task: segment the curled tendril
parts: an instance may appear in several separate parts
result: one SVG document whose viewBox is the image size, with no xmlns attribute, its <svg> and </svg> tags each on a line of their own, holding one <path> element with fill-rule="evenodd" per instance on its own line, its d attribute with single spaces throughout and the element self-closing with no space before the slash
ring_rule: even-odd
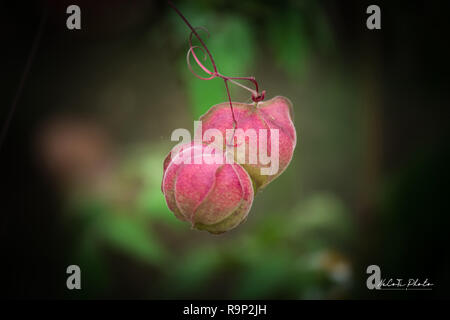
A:
<svg viewBox="0 0 450 320">
<path fill-rule="evenodd" d="M 190 47 L 187 53 L 187 63 L 190 70 L 197 78 L 204 80 L 210 80 L 217 77 L 221 78 L 225 81 L 229 81 L 247 90 L 252 93 L 252 100 L 256 102 L 260 101 L 264 99 L 265 91 L 260 94 L 258 91 L 258 85 L 256 79 L 253 77 L 231 77 L 225 76 L 219 73 L 215 64 L 214 60 L 208 50 L 205 44 L 201 41 L 202 46 L 194 46 L 192 43 L 192 38 L 194 34 L 199 39 L 198 33 L 193 30 L 189 37 L 189 45 Z M 208 56 L 213 66 L 214 71 L 209 70 L 200 60 L 194 50 L 196 49 L 200 49 L 204 55 L 204 59 L 202 59 L 206 61 Z M 190 58 L 191 54 L 198 66 L 206 73 L 211 77 L 203 77 L 199 75 L 194 71 L 190 62 Z M 235 80 L 245 80 L 250 81 L 254 84 L 255 90 L 251 89 Z M 209 33 L 207 29 L 203 27 L 195 27 L 195 29 L 200 29 L 205 31 L 209 38 Z"/>
<path fill-rule="evenodd" d="M 192 54 L 198 65 L 201 67 L 203 66 L 200 61 L 199 61 L 197 56 L 194 51 L 194 49 L 198 48 L 204 52 L 205 56 L 204 60 L 208 59 L 207 58 L 207 55 L 205 51 L 202 47 L 197 46 L 193 46 L 188 49 L 186 60 L 187 58 L 187 64 L 189 69 L 193 75 L 202 80 L 210 80 L 214 78 L 216 78 L 216 74 L 212 73 L 207 69 L 203 67 L 202 69 L 207 73 L 211 75 L 210 77 L 206 78 L 199 75 L 194 71 L 190 62 L 190 55 Z"/>
<path fill-rule="evenodd" d="M 209 33 L 207 29 L 203 27 L 193 27 L 179 10 L 175 7 L 171 1 L 168 1 L 168 3 L 184 21 L 191 31 L 189 38 L 189 49 L 186 56 L 188 68 L 193 74 L 193 75 L 202 80 L 211 80 L 218 77 L 224 80 L 233 120 L 235 129 L 237 125 L 234 113 L 228 82 L 230 82 L 247 90 L 252 93 L 252 100 L 256 103 L 264 100 L 265 94 L 264 89 L 260 94 L 257 80 L 253 77 L 231 77 L 225 76 L 219 73 L 212 55 L 201 37 L 196 30 L 202 30 L 206 32 L 209 39 Z M 204 60 L 207 61 L 208 57 L 211 62 L 214 71 L 212 71 L 205 67 L 196 54 L 194 49 L 200 49 L 204 55 Z M 211 75 L 208 77 L 203 77 L 199 75 L 194 71 L 190 62 L 190 57 L 192 56 L 197 64 L 206 74 Z M 251 89 L 236 80 L 250 81 L 255 86 L 255 90 Z M 192 43 L 193 35 L 197 38 L 201 45 L 202 46 L 194 46 Z"/>
</svg>

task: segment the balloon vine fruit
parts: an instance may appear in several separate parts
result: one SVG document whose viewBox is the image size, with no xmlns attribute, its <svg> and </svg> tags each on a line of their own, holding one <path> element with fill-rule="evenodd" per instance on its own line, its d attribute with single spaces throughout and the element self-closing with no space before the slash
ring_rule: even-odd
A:
<svg viewBox="0 0 450 320">
<path fill-rule="evenodd" d="M 235 160 L 239 162 L 237 158 L 239 145 L 244 143 L 245 157 L 243 165 L 251 177 L 254 183 L 255 191 L 258 191 L 276 178 L 284 171 L 291 161 L 296 143 L 296 132 L 292 120 L 292 103 L 285 97 L 277 96 L 268 101 L 251 104 L 239 103 L 233 103 L 236 122 L 234 134 L 230 139 L 224 139 L 222 148 L 226 151 L 227 145 L 231 145 L 234 149 Z M 212 107 L 201 117 L 203 133 L 210 129 L 218 129 L 225 138 L 227 129 L 231 129 L 235 126 L 227 103 L 222 103 Z M 264 163 L 261 158 L 261 149 L 256 163 L 249 163 L 249 153 L 252 148 L 251 143 L 260 148 L 266 148 L 271 163 Z M 271 174 L 266 174 L 260 169 L 272 166 L 276 162 L 278 165 Z M 253 140 L 246 133 L 248 129 L 253 129 L 256 134 Z M 277 133 L 277 137 L 271 136 Z M 207 141 L 211 143 L 214 141 Z"/>
<path fill-rule="evenodd" d="M 183 146 L 179 151 L 169 153 L 164 162 L 164 175 L 162 183 L 162 189 L 168 206 L 178 219 L 190 222 L 193 228 L 204 230 L 216 234 L 225 232 L 239 225 L 247 216 L 253 202 L 254 194 L 252 182 L 247 172 L 238 164 L 226 164 L 224 159 L 220 165 L 209 159 L 215 156 L 204 144 L 194 142 Z M 180 160 L 189 157 L 193 160 L 186 164 Z M 196 151 L 200 153 L 199 159 L 195 155 Z"/>
</svg>

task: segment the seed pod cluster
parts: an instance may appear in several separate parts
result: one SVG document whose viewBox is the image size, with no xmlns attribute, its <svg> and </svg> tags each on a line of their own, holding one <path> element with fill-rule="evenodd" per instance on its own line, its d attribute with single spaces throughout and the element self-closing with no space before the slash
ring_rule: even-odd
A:
<svg viewBox="0 0 450 320">
<path fill-rule="evenodd" d="M 234 228 L 246 219 L 251 207 L 255 193 L 265 187 L 285 170 L 291 161 L 296 143 L 296 132 L 292 120 L 292 104 L 287 98 L 278 96 L 268 101 L 250 104 L 233 103 L 235 124 L 227 102 L 213 106 L 200 118 L 202 122 L 202 138 L 207 130 L 214 129 L 225 137 L 220 144 L 212 139 L 201 142 L 193 142 L 177 147 L 169 153 L 164 162 L 162 188 L 168 206 L 178 219 L 189 222 L 193 228 L 216 234 L 225 232 Z M 255 161 L 249 163 L 249 150 L 252 150 L 252 143 L 263 149 L 272 160 L 276 157 L 278 164 L 277 171 L 266 175 L 263 170 L 271 166 L 261 159 L 261 153 L 257 153 Z M 245 147 L 244 162 L 237 160 L 239 147 Z M 253 140 L 244 134 L 249 129 L 253 129 L 256 134 Z M 232 131 L 233 135 L 227 135 L 227 131 Z"/>
</svg>

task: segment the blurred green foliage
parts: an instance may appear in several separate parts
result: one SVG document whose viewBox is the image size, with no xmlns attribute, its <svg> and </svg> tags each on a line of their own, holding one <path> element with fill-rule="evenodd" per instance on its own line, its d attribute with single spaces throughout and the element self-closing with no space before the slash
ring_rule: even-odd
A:
<svg viewBox="0 0 450 320">
<path fill-rule="evenodd" d="M 268 22 L 267 32 L 269 44 L 274 53 L 275 61 L 284 71 L 292 76 L 299 77 L 303 76 L 307 71 L 308 66 L 311 62 L 310 59 L 310 49 L 309 38 L 306 36 L 303 21 L 299 11 L 288 10 L 279 13 L 284 18 L 280 19 L 270 19 Z"/>
</svg>

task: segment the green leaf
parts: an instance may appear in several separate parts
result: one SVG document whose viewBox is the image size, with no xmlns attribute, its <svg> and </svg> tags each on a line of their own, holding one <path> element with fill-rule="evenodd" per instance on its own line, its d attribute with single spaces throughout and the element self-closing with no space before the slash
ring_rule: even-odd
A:
<svg viewBox="0 0 450 320">
<path fill-rule="evenodd" d="M 205 286 L 211 278 L 217 271 L 221 264 L 220 263 L 221 256 L 218 251 L 218 248 L 203 246 L 190 251 L 187 251 L 185 255 L 179 258 L 176 265 L 170 270 L 171 282 L 171 290 L 180 293 L 192 292 Z"/>
<path fill-rule="evenodd" d="M 289 252 L 285 250 L 270 251 L 264 250 L 264 254 L 258 255 L 254 255 L 252 260 L 236 284 L 236 290 L 235 295 L 241 299 L 248 299 L 269 298 L 275 296 L 280 289 L 283 288 L 290 276 L 291 272 L 291 258 Z"/>
<path fill-rule="evenodd" d="M 154 235 L 151 229 L 147 225 L 136 219 L 122 215 L 116 214 L 112 214 L 109 218 L 103 220 L 98 227 L 101 228 L 101 232 L 105 241 L 114 247 L 128 253 L 149 263 L 158 264 L 166 258 L 166 254 L 164 248 Z"/>
</svg>

